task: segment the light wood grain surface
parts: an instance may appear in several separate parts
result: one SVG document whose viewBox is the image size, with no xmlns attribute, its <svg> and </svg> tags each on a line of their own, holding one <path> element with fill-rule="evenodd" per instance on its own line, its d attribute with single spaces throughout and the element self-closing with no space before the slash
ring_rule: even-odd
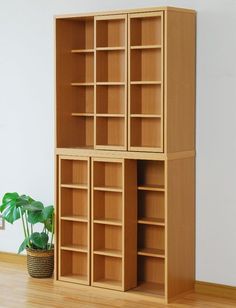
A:
<svg viewBox="0 0 236 308">
<path fill-rule="evenodd" d="M 85 286 L 75 286 L 72 284 L 59 284 L 54 282 L 53 279 L 35 279 L 28 276 L 25 266 L 11 263 L 0 262 L 0 275 L 1 281 L 0 304 L 0 308 L 7 308 L 16 307 L 20 308 L 51 307 L 63 308 L 68 307 L 85 307 L 89 308 L 95 307 L 102 308 L 106 307 L 147 308 L 163 308 L 167 307 L 176 308 L 197 307 L 201 308 L 214 307 L 220 308 L 235 307 L 236 301 L 218 297 L 195 293 L 190 293 L 168 305 L 161 304 L 148 300 L 140 299 L 140 296 L 114 291 L 105 291 L 99 288 L 93 288 Z M 14 290 L 14 294 L 12 297 L 10 290 Z"/>
</svg>

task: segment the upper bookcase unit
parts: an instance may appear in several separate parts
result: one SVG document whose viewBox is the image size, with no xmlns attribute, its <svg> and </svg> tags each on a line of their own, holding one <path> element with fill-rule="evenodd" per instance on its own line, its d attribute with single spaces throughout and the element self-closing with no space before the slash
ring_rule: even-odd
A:
<svg viewBox="0 0 236 308">
<path fill-rule="evenodd" d="M 195 75 L 195 19 L 192 11 L 168 8 L 120 12 L 116 14 L 114 12 L 84 16 L 56 17 L 56 147 L 59 148 L 107 150 L 117 150 L 139 152 L 173 153 L 191 151 L 194 147 Z"/>
</svg>

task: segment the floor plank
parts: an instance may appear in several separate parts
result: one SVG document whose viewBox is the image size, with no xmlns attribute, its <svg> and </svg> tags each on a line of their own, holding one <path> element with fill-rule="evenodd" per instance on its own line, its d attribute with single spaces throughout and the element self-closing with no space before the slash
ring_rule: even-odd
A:
<svg viewBox="0 0 236 308">
<path fill-rule="evenodd" d="M 129 298 L 122 292 L 108 291 L 97 288 L 90 288 L 82 286 L 75 286 L 72 284 L 65 285 L 54 283 L 53 279 L 35 279 L 28 276 L 25 266 L 11 263 L 0 262 L 0 308 L 12 308 L 10 307 L 27 308 L 46 307 L 65 308 L 67 307 L 72 308 L 76 307 L 91 308 L 113 308 L 121 307 L 130 308 L 165 308 L 163 307 L 180 308 L 194 307 L 203 308 L 219 308 L 236 307 L 236 301 L 202 294 L 190 293 L 182 298 L 168 305 L 159 304 L 155 302 L 141 300 L 135 297 Z"/>
</svg>

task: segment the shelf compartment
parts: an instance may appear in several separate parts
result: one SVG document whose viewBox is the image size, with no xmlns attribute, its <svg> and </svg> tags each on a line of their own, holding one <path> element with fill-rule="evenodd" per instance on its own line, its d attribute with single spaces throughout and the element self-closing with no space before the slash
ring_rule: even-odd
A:
<svg viewBox="0 0 236 308">
<path fill-rule="evenodd" d="M 74 65 L 71 77 L 72 82 L 75 81 L 79 83 L 93 83 L 94 81 L 94 54 L 92 53 L 72 53 L 72 54 Z"/>
<path fill-rule="evenodd" d="M 92 117 L 72 117 L 73 120 L 77 122 L 78 129 L 76 130 L 77 140 L 78 138 L 77 147 L 93 148 L 94 146 L 94 118 Z"/>
<path fill-rule="evenodd" d="M 139 114 L 145 116 L 143 115 L 161 116 L 162 114 L 162 92 L 161 94 L 162 89 L 161 85 L 152 85 L 149 84 L 145 85 L 131 85 L 130 92 L 130 112 L 131 116 L 134 114 Z"/>
<path fill-rule="evenodd" d="M 165 260 L 162 258 L 151 257 L 145 256 L 138 256 L 138 287 L 133 290 L 142 293 L 147 293 L 160 296 L 164 296 L 165 292 Z"/>
<path fill-rule="evenodd" d="M 121 19 L 112 19 L 100 20 L 96 20 L 96 46 L 99 47 L 122 47 L 124 48 L 126 44 L 126 27 L 125 22 L 127 21 L 123 18 L 119 18 Z"/>
<path fill-rule="evenodd" d="M 95 220 L 101 220 L 108 221 L 116 223 L 121 223 L 122 221 L 122 193 L 107 192 L 101 191 L 94 191 L 93 194 L 93 206 L 94 208 L 93 213 L 94 211 L 93 218 Z"/>
<path fill-rule="evenodd" d="M 160 49 L 143 49 L 141 50 L 131 50 L 130 74 L 131 80 L 132 81 L 162 81 L 162 53 Z"/>
<path fill-rule="evenodd" d="M 96 120 L 96 146 L 112 147 L 123 148 L 125 147 L 125 118 L 107 117 L 97 117 Z"/>
<path fill-rule="evenodd" d="M 115 257 L 98 255 L 94 255 L 93 257 L 94 261 L 93 274 L 93 280 L 92 285 L 95 286 L 107 288 L 111 289 L 120 290 L 122 289 L 122 259 L 120 258 Z"/>
<path fill-rule="evenodd" d="M 96 54 L 96 82 L 125 82 L 126 77 L 125 74 L 126 59 L 125 55 L 126 55 L 125 51 L 113 50 L 107 51 L 97 51 Z"/>
<path fill-rule="evenodd" d="M 165 196 L 163 192 L 149 191 L 138 191 L 138 222 L 140 223 L 153 224 L 157 224 L 164 225 L 165 223 Z"/>
<path fill-rule="evenodd" d="M 126 106 L 125 87 L 123 86 L 116 85 L 112 86 L 106 85 L 108 86 L 97 86 L 96 89 L 96 112 L 97 114 L 101 113 L 114 114 L 124 114 L 125 112 Z"/>
<path fill-rule="evenodd" d="M 138 224 L 138 251 L 142 251 L 144 249 L 157 250 L 162 250 L 164 255 L 165 243 L 165 229 L 163 226 L 151 225 L 142 224 Z"/>
<path fill-rule="evenodd" d="M 72 246 L 76 247 L 81 246 L 89 248 L 88 247 L 88 223 L 84 222 L 79 222 L 71 221 L 61 220 L 60 225 L 61 225 L 60 232 L 61 246 L 67 247 L 66 246 L 72 247 L 70 246 Z"/>
<path fill-rule="evenodd" d="M 137 148 L 141 148 L 138 150 L 161 150 L 162 146 L 162 120 L 159 118 L 149 118 L 143 117 L 145 118 L 131 118 L 130 121 L 130 147 Z"/>
<path fill-rule="evenodd" d="M 78 185 L 88 185 L 88 161 L 86 160 L 66 159 L 61 159 L 61 184 Z"/>
<path fill-rule="evenodd" d="M 163 161 L 145 160 L 138 160 L 137 163 L 138 173 L 137 171 L 138 177 L 138 186 L 154 186 L 159 185 L 164 187 L 164 180 L 165 182 L 164 175 L 164 163 Z"/>
<path fill-rule="evenodd" d="M 154 46 L 158 45 L 158 46 L 162 44 L 162 16 L 148 16 L 150 17 L 144 16 L 146 17 L 132 18 L 130 20 L 130 38 L 131 46 Z"/>
<path fill-rule="evenodd" d="M 61 188 L 60 198 L 61 202 L 60 204 L 61 210 L 60 216 L 61 214 L 61 216 L 66 218 L 66 217 L 77 220 L 80 219 L 88 219 L 88 191 L 86 190 L 81 189 Z"/>
<path fill-rule="evenodd" d="M 93 250 L 96 251 L 103 251 L 103 254 L 105 251 L 109 252 L 109 250 L 113 254 L 117 256 L 121 256 L 122 254 L 122 228 L 118 226 L 106 225 L 107 224 L 101 225 L 103 224 L 94 224 L 93 227 L 93 235 L 94 239 L 93 244 L 94 245 Z"/>
<path fill-rule="evenodd" d="M 94 112 L 94 86 L 85 86 L 83 87 L 73 87 L 71 88 L 71 92 L 73 92 L 73 97 L 70 110 L 72 114 L 73 113 L 90 114 L 92 115 Z"/>
<path fill-rule="evenodd" d="M 119 189 L 122 189 L 123 185 L 123 167 L 121 162 L 105 161 L 98 161 L 94 160 L 93 163 L 93 183 L 94 187 L 102 187 L 106 188 L 107 187 L 111 187 Z"/>
<path fill-rule="evenodd" d="M 78 283 L 87 284 L 89 283 L 88 270 L 88 258 L 87 253 L 70 251 L 65 250 L 61 250 L 60 253 L 61 258 L 60 267 L 60 272 L 59 279 L 63 281 L 73 282 Z"/>
</svg>

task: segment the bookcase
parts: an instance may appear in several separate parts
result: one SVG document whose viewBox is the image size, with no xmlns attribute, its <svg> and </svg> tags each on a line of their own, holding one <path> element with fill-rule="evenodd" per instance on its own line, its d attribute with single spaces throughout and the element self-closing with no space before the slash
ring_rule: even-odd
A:
<svg viewBox="0 0 236 308">
<path fill-rule="evenodd" d="M 127 296 L 135 296 L 139 299 L 146 297 L 162 302 L 167 302 L 194 287 L 195 271 L 195 88 L 195 25 L 196 14 L 194 10 L 168 7 L 107 12 L 60 16 L 55 16 L 56 41 L 55 45 L 56 67 L 56 187 L 55 191 L 56 203 L 55 280 L 61 283 L 72 283 L 78 287 L 82 284 L 90 288 L 95 287 L 126 292 Z"/>
</svg>

